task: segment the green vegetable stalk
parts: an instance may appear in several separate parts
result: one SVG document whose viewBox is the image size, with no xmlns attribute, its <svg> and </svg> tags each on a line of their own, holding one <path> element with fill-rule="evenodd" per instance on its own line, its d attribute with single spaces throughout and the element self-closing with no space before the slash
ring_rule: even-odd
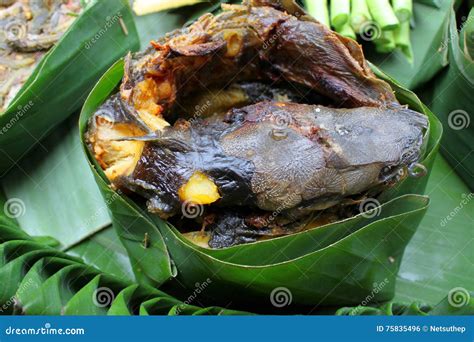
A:
<svg viewBox="0 0 474 342">
<path fill-rule="evenodd" d="M 412 47 L 410 39 L 410 25 L 408 21 L 401 23 L 400 28 L 394 31 L 394 36 L 396 47 L 400 48 L 400 49 L 407 58 L 410 63 L 413 63 L 413 54 Z"/>
<path fill-rule="evenodd" d="M 407 21 L 411 18 L 413 10 L 413 5 L 412 0 L 392 0 L 393 9 L 395 13 L 395 14 L 401 23 Z"/>
<path fill-rule="evenodd" d="M 330 14 L 331 24 L 334 28 L 339 29 L 347 22 L 349 21 L 350 13 L 350 0 L 331 0 L 330 5 Z"/>
<path fill-rule="evenodd" d="M 394 35 L 395 34 L 391 31 L 383 31 L 380 39 L 374 41 L 376 47 L 376 51 L 380 53 L 389 53 L 395 50 L 396 46 Z"/>
<path fill-rule="evenodd" d="M 328 8 L 327 0 L 305 0 L 305 5 L 307 9 L 309 14 L 313 16 L 316 20 L 325 25 L 328 27 L 330 27 L 329 13 Z"/>
<path fill-rule="evenodd" d="M 337 32 L 343 36 L 356 40 L 356 34 L 351 25 L 349 22 L 346 22 L 342 27 L 337 30 Z"/>
<path fill-rule="evenodd" d="M 393 10 L 388 0 L 367 0 L 367 3 L 370 13 L 375 21 L 380 26 L 383 31 L 391 31 L 396 29 L 399 27 L 400 23 Z"/>
<path fill-rule="evenodd" d="M 370 14 L 367 4 L 366 0 L 352 0 L 351 5 L 351 11 L 350 20 L 352 28 L 355 32 L 360 33 L 363 24 L 372 20 L 372 16 Z"/>
</svg>

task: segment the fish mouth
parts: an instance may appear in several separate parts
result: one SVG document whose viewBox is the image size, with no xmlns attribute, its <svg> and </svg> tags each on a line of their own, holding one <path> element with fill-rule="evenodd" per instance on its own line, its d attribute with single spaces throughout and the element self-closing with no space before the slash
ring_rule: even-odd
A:
<svg viewBox="0 0 474 342">
<path fill-rule="evenodd" d="M 152 44 L 145 52 L 127 56 L 120 91 L 106 100 L 89 121 L 86 137 L 88 147 L 112 185 L 138 201 L 145 201 L 149 212 L 171 222 L 188 238 L 206 247 L 219 248 L 290 234 L 355 215 L 359 203 L 368 197 L 373 197 L 405 178 L 419 161 L 428 118 L 399 104 L 389 84 L 376 77 L 367 66 L 360 47 L 313 21 L 307 21 L 272 6 L 232 6 L 218 16 L 205 15 L 190 27 L 176 31 Z M 307 52 L 301 56 L 306 67 L 293 62 L 303 46 Z M 315 59 L 310 56 L 329 56 L 333 57 Z"/>
</svg>

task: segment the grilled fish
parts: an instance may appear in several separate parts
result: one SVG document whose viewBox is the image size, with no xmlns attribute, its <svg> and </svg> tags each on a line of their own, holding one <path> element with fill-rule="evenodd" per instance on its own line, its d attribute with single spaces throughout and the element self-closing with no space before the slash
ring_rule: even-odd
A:
<svg viewBox="0 0 474 342">
<path fill-rule="evenodd" d="M 301 13 L 289 1 L 249 0 L 240 5 L 224 5 L 224 12 L 216 16 L 206 14 L 189 27 L 178 30 L 152 43 L 146 51 L 126 57 L 123 80 L 119 92 L 106 100 L 89 121 L 86 139 L 91 152 L 114 187 L 145 198 L 148 210 L 164 219 L 170 219 L 191 218 L 209 232 L 205 243 L 216 248 L 287 234 L 337 218 L 341 208 L 354 202 L 354 198 L 370 193 L 376 194 L 399 181 L 419 159 L 428 122 L 425 116 L 399 104 L 390 86 L 371 72 L 357 43 L 341 36 Z M 186 211 L 197 208 L 198 216 Z"/>
</svg>

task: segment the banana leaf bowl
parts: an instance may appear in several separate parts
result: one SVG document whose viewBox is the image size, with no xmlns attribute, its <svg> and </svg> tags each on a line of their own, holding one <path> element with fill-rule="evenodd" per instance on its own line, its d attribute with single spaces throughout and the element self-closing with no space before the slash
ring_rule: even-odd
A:
<svg viewBox="0 0 474 342">
<path fill-rule="evenodd" d="M 25 83 L 6 109 L 0 116 L 0 175 L 13 166 L 34 146 L 68 116 L 79 109 L 84 99 L 100 75 L 113 63 L 130 50 L 136 50 L 139 46 L 139 40 L 129 3 L 125 0 L 95 0 L 84 3 L 82 12 L 74 21 L 61 38 L 42 58 Z"/>
<path fill-rule="evenodd" d="M 375 206 L 367 207 L 367 211 L 351 218 L 288 236 L 220 249 L 211 249 L 200 247 L 189 241 L 171 224 L 147 212 L 144 206 L 112 188 L 101 168 L 89 152 L 84 139 L 88 121 L 102 103 L 116 90 L 123 76 L 124 61 L 120 59 L 104 74 L 89 95 L 82 109 L 79 125 L 83 147 L 96 181 L 105 200 L 112 218 L 113 225 L 131 260 L 135 276 L 139 282 L 157 287 L 165 284 L 171 289 L 182 288 L 189 289 L 205 287 L 200 293 L 200 299 L 226 306 L 245 307 L 246 302 L 260 307 L 281 307 L 291 303 L 296 306 L 328 306 L 357 305 L 370 296 L 374 302 L 383 302 L 391 299 L 394 295 L 396 278 L 405 248 L 413 235 L 429 204 L 429 198 L 423 195 L 427 180 L 437 152 L 442 133 L 442 127 L 439 121 L 417 97 L 414 93 L 402 87 L 375 67 L 371 66 L 378 77 L 387 81 L 392 87 L 398 100 L 412 109 L 425 114 L 429 119 L 429 127 L 426 132 L 423 156 L 420 161 L 428 170 L 428 174 L 421 178 L 406 178 L 395 186 L 383 192 L 377 199 Z"/>
</svg>

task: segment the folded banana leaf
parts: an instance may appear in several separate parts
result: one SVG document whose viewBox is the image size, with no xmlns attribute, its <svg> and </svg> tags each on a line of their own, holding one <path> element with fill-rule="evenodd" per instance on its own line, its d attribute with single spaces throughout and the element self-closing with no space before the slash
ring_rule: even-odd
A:
<svg viewBox="0 0 474 342">
<path fill-rule="evenodd" d="M 465 53 L 461 47 L 459 33 L 457 29 L 455 12 L 451 9 L 450 18 L 450 34 L 446 44 L 449 51 L 449 67 L 432 83 L 432 87 L 423 94 L 431 103 L 430 107 L 438 116 L 445 128 L 445 132 L 442 143 L 442 153 L 451 165 L 473 191 L 474 189 L 474 133 L 472 95 L 472 91 L 474 87 L 474 63 Z M 468 20 L 474 20 L 473 11 Z"/>
<path fill-rule="evenodd" d="M 58 124 L 81 106 L 84 98 L 101 74 L 115 61 L 128 51 L 138 49 L 139 41 L 130 7 L 127 0 L 102 0 L 89 3 L 82 13 L 74 22 L 61 39 L 42 59 L 30 77 L 5 111 L 0 116 L 0 173 L 3 173 L 20 159 Z"/>
<path fill-rule="evenodd" d="M 200 315 L 204 314 L 221 315 L 247 314 L 246 313 L 215 307 L 204 308 L 185 303 L 159 290 L 150 287 L 132 283 L 99 271 L 83 262 L 80 258 L 73 257 L 41 243 L 37 239 L 25 234 L 12 220 L 0 214 L 0 278 L 3 282 L 0 288 L 0 315 L 14 314 L 39 315 L 177 315 Z"/>
<path fill-rule="evenodd" d="M 403 195 L 387 202 L 367 214 L 363 213 L 350 218 L 309 230 L 282 237 L 234 246 L 226 248 L 216 249 L 212 249 L 196 246 L 187 239 L 182 237 L 177 230 L 170 225 L 177 238 L 184 244 L 219 260 L 231 263 L 252 266 L 262 266 L 280 263 L 327 248 L 349 235 L 368 225 L 378 221 L 396 218 L 403 218 L 407 212 L 419 206 L 419 198 L 413 197 L 409 195 Z M 280 253 L 274 253 L 277 249 Z M 254 257 L 259 254 L 258 258 Z"/>
<path fill-rule="evenodd" d="M 272 240 L 237 246 L 217 251 L 198 247 L 184 239 L 179 232 L 166 222 L 147 213 L 145 209 L 127 197 L 112 190 L 105 175 L 84 144 L 84 148 L 97 183 L 109 207 L 115 229 L 130 255 L 137 279 L 145 283 L 156 286 L 173 278 L 188 287 L 209 277 L 214 280 L 204 295 L 224 303 L 238 300 L 239 304 L 246 302 L 260 302 L 262 306 L 268 305 L 270 293 L 276 288 L 284 285 L 290 292 L 293 303 L 300 305 L 335 305 L 360 303 L 372 290 L 374 285 L 388 280 L 387 284 L 375 295 L 375 302 L 386 301 L 393 297 L 395 280 L 404 250 L 428 206 L 428 198 L 414 194 L 422 194 L 428 177 L 417 179 L 408 178 L 397 186 L 382 194 L 381 199 L 387 202 L 381 218 L 372 220 L 358 217 L 326 227 L 320 232 L 316 230 Z M 428 116 L 430 125 L 421 163 L 430 169 L 437 151 L 442 131 L 439 121 L 418 99 L 413 93 L 401 87 L 388 77 L 373 67 L 377 75 L 390 83 L 399 101 Z M 84 104 L 80 120 L 80 135 L 84 136 L 88 120 L 102 103 L 111 95 L 123 77 L 123 61 L 118 61 L 100 80 Z M 313 235 L 321 238 L 322 242 L 315 241 Z M 280 249 L 285 244 L 285 251 Z"/>
</svg>

